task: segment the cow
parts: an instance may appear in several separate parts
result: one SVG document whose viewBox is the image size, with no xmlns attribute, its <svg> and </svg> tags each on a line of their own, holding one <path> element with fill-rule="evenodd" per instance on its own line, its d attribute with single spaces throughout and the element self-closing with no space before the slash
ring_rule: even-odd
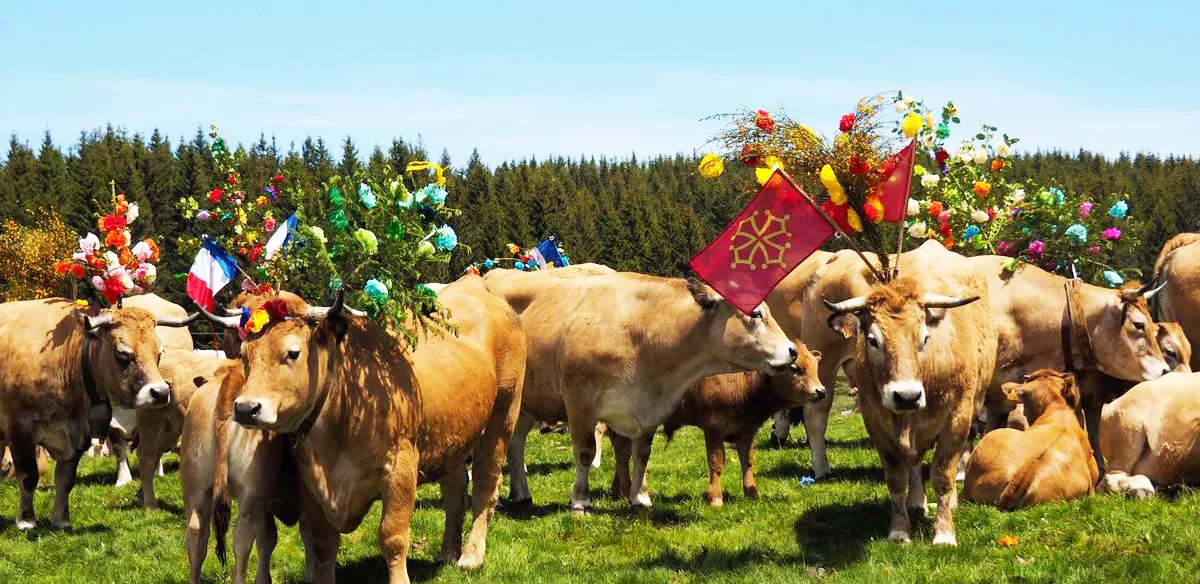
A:
<svg viewBox="0 0 1200 584">
<path fill-rule="evenodd" d="M 458 334 L 427 335 L 414 350 L 408 351 L 399 335 L 348 310 L 340 292 L 331 307 L 290 307 L 291 317 L 249 335 L 241 349 L 247 375 L 239 395 L 233 402 L 233 419 L 241 425 L 288 435 L 301 489 L 301 534 L 310 559 L 307 568 L 317 582 L 333 582 L 340 534 L 356 529 L 375 500 L 384 502 L 379 539 L 392 583 L 409 582 L 406 561 L 410 539 L 409 527 L 419 482 L 439 482 L 447 515 L 440 559 L 470 570 L 483 564 L 488 525 L 496 503 L 506 442 L 516 422 L 525 375 L 525 337 L 516 314 L 499 299 L 489 294 L 478 276 L 465 276 L 441 291 L 438 301 L 453 314 Z M 466 504 L 468 459 L 472 468 L 472 524 L 464 549 L 461 538 Z"/>
<path fill-rule="evenodd" d="M 590 506 L 588 473 L 596 451 L 595 423 L 605 421 L 609 431 L 633 440 L 634 470 L 631 484 L 644 485 L 645 465 L 649 454 L 644 437 L 657 429 L 677 407 L 687 390 L 707 375 L 752 370 L 775 374 L 788 368 L 797 356 L 796 346 L 781 331 L 764 304 L 747 316 L 731 305 L 708 286 L 694 279 L 666 278 L 623 272 L 571 275 L 561 268 L 542 274 L 502 269 L 484 275 L 488 289 L 507 301 L 522 318 L 528 340 L 528 363 L 521 417 L 509 446 L 510 502 L 520 505 L 531 501 L 524 466 L 525 437 L 536 422 L 567 421 L 571 435 L 576 474 L 569 504 L 573 513 L 585 514 Z M 630 489 L 629 504 L 647 507 L 651 504 L 648 492 Z"/>
<path fill-rule="evenodd" d="M 955 478 L 958 456 L 966 443 L 977 404 L 994 372 L 997 336 L 986 301 L 988 292 L 986 279 L 964 258 L 931 241 L 902 256 L 902 273 L 887 283 L 869 285 L 869 293 L 848 298 L 836 294 L 837 288 L 855 284 L 845 278 L 831 279 L 824 294 L 838 302 L 825 301 L 828 311 L 827 326 L 845 338 L 855 338 L 855 376 L 865 425 L 870 438 L 880 456 L 892 503 L 889 541 L 908 542 L 912 536 L 908 509 L 923 516 L 926 509 L 921 464 L 925 452 L 934 449 L 930 472 L 938 503 L 934 525 L 933 545 L 957 545 L 952 509 L 958 505 Z"/>
<path fill-rule="evenodd" d="M 1173 237 L 1165 243 L 1155 263 L 1153 280 L 1161 283 L 1164 287 L 1155 300 L 1156 319 L 1178 322 L 1189 339 L 1200 339 L 1200 245 L 1196 245 L 1200 240 L 1200 233 L 1181 233 Z M 1200 371 L 1200 353 L 1192 355 L 1191 369 Z"/>
<path fill-rule="evenodd" d="M 1173 373 L 1154 380 L 1140 383 L 1118 398 L 1103 407 L 1100 426 L 1100 447 L 1108 467 L 1098 486 L 1098 491 L 1119 493 L 1144 498 L 1155 496 L 1155 488 L 1195 482 L 1200 478 L 1200 392 L 1200 373 Z"/>
<path fill-rule="evenodd" d="M 709 473 L 708 504 L 714 508 L 722 507 L 724 500 L 721 477 L 725 464 L 725 442 L 734 444 L 741 462 L 743 494 L 748 498 L 757 498 L 758 493 L 753 473 L 754 439 L 758 430 L 773 413 L 795 407 L 824 396 L 825 390 L 817 375 L 820 352 L 811 352 L 801 343 L 797 343 L 798 357 L 787 371 L 773 375 L 756 372 L 722 374 L 704 378 L 686 393 L 676 410 L 666 420 L 664 427 L 668 443 L 679 428 L 686 426 L 698 426 L 704 433 Z M 629 464 L 632 444 L 629 439 L 613 434 L 611 438 L 617 458 L 614 479 L 614 492 L 628 497 L 630 486 Z M 650 441 L 654 437 L 652 433 L 643 439 Z M 640 488 L 647 489 L 645 482 Z"/>
<path fill-rule="evenodd" d="M 111 407 L 150 408 L 166 406 L 170 400 L 170 387 L 157 369 L 162 346 L 154 332 L 155 325 L 184 326 L 193 318 L 156 319 L 151 313 L 139 308 L 109 309 L 93 315 L 82 313 L 73 301 L 57 298 L 0 304 L 0 361 L 6 365 L 0 380 L 0 434 L 9 442 L 19 484 L 20 498 L 16 522 L 18 528 L 25 531 L 35 526 L 33 495 L 38 482 L 36 447 L 41 444 L 58 463 L 55 470 L 55 498 L 51 524 L 62 529 L 70 530 L 69 495 L 75 483 L 79 459 L 90 444 L 90 435 L 104 433 L 111 416 Z"/>
<path fill-rule="evenodd" d="M 1045 502 L 1083 497 L 1089 494 L 1099 477 L 1099 471 L 1086 435 L 1076 416 L 1080 396 L 1073 374 L 1044 369 L 1030 374 L 1024 383 L 1005 382 L 1002 389 L 1008 402 L 1023 405 L 1025 416 L 1034 422 L 1025 430 L 1002 428 L 986 434 L 979 442 L 967 466 L 963 492 L 965 499 L 1009 510 L 1026 507 Z"/>
</svg>

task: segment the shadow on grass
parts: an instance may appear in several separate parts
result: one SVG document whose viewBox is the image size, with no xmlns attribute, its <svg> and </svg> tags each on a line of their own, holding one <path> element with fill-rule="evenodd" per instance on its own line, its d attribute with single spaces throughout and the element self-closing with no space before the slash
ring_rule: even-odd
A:
<svg viewBox="0 0 1200 584">
<path fill-rule="evenodd" d="M 834 467 L 830 476 L 824 478 L 819 482 L 883 482 L 883 471 L 877 467 Z M 811 467 L 792 462 L 784 463 L 757 471 L 758 476 L 777 479 L 788 479 L 797 480 L 803 476 L 812 476 L 813 472 Z"/>
<path fill-rule="evenodd" d="M 525 520 L 536 519 L 566 512 L 568 508 L 566 504 L 559 502 L 540 504 L 541 505 L 530 502 L 512 503 L 506 500 L 502 500 L 497 507 L 497 511 L 508 518 L 516 520 Z"/>
<path fill-rule="evenodd" d="M 713 550 L 705 546 L 695 556 L 687 557 L 674 550 L 667 550 L 658 556 L 641 564 L 641 568 L 663 568 L 674 571 L 693 574 L 710 574 L 716 572 L 732 572 L 741 570 L 752 565 L 760 565 L 765 563 L 786 565 L 798 563 L 798 558 L 779 556 L 776 552 L 753 549 L 745 549 L 736 551 L 722 550 Z"/>
<path fill-rule="evenodd" d="M 31 542 L 37 541 L 42 537 L 50 533 L 65 533 L 71 535 L 107 534 L 114 532 L 111 527 L 101 524 L 95 524 L 83 526 L 75 526 L 70 531 L 65 531 L 53 526 L 49 518 L 41 518 L 37 519 L 35 528 L 27 531 L 18 530 L 14 521 L 10 518 L 0 519 L 0 536 L 16 538 L 21 537 Z"/>
<path fill-rule="evenodd" d="M 164 512 L 178 516 L 183 516 L 183 508 L 168 501 L 164 501 L 160 499 L 155 510 Z M 140 491 L 133 497 L 118 508 L 126 511 L 143 509 L 140 503 Z"/>
<path fill-rule="evenodd" d="M 86 474 L 80 473 L 77 478 L 76 487 L 83 486 L 115 486 L 116 482 L 116 470 L 106 471 L 108 470 L 96 470 Z M 50 477 L 51 485 L 53 481 L 53 474 Z M 135 483 L 139 479 L 135 479 Z"/>
<path fill-rule="evenodd" d="M 808 562 L 835 569 L 848 566 L 861 560 L 865 554 L 865 548 L 870 540 L 887 536 L 890 517 L 890 504 L 884 501 L 847 504 L 835 504 L 813 508 L 802 515 L 794 524 L 796 538 Z"/>
<path fill-rule="evenodd" d="M 561 462 L 544 462 L 530 463 L 526 465 L 526 469 L 527 475 L 548 475 L 555 472 L 574 471 L 574 466 L 573 462 L 567 461 Z"/>
<path fill-rule="evenodd" d="M 388 573 L 387 566 L 381 555 L 373 555 L 366 558 L 359 559 L 345 564 L 340 564 L 336 569 L 335 576 L 338 582 L 388 582 Z M 412 582 L 423 582 L 431 580 L 436 577 L 443 566 L 436 561 L 409 557 L 407 563 L 409 576 Z"/>
</svg>

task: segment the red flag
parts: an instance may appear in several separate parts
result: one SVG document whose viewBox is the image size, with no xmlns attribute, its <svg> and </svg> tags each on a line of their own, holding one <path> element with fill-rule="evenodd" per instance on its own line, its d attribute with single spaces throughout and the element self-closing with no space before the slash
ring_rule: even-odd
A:
<svg viewBox="0 0 1200 584">
<path fill-rule="evenodd" d="M 834 229 L 806 200 L 807 196 L 777 169 L 758 193 L 723 232 L 689 262 L 695 273 L 734 306 L 748 315 L 758 306 L 782 279 L 833 235 Z"/>
<path fill-rule="evenodd" d="M 881 178 L 876 188 L 880 190 L 880 195 L 884 209 L 883 220 L 891 222 L 904 221 L 906 214 L 911 182 L 915 151 L 915 138 L 909 145 L 882 163 L 885 173 Z"/>
</svg>

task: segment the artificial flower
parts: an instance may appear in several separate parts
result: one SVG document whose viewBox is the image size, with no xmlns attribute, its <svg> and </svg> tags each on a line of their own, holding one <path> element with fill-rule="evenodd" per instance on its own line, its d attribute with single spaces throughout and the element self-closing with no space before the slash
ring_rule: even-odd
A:
<svg viewBox="0 0 1200 584">
<path fill-rule="evenodd" d="M 107 233 L 105 240 L 105 244 L 114 247 L 120 248 L 129 244 L 129 235 L 128 231 L 122 230 L 118 231 L 114 230 Z"/>
<path fill-rule="evenodd" d="M 259 308 L 252 312 L 248 321 L 245 326 L 246 330 L 251 333 L 260 333 L 264 326 L 270 322 L 270 316 L 265 309 Z"/>
<path fill-rule="evenodd" d="M 387 286 L 382 282 L 373 278 L 368 280 L 364 286 L 364 291 L 368 296 L 372 300 L 379 304 L 383 304 L 387 300 L 389 292 Z"/>
<path fill-rule="evenodd" d="M 1113 241 L 1119 240 L 1122 234 L 1120 228 L 1116 227 L 1109 227 L 1103 231 L 1102 235 L 1104 239 L 1108 240 Z"/>
<path fill-rule="evenodd" d="M 415 203 L 415 199 L 414 195 L 406 190 L 403 190 L 397 197 L 397 205 L 402 208 L 411 209 Z"/>
<path fill-rule="evenodd" d="M 1012 244 L 1007 241 L 1000 241 L 997 245 L 996 251 L 1000 255 L 1010 255 L 1014 248 Z"/>
<path fill-rule="evenodd" d="M 480 272 L 479 268 L 474 265 L 469 265 L 465 271 L 469 274 L 479 276 Z M 548 264 L 548 267 L 552 266 L 554 264 Z"/>
<path fill-rule="evenodd" d="M 516 255 L 520 251 L 520 247 L 512 243 L 508 243 L 506 246 L 508 253 L 512 255 Z"/>
<path fill-rule="evenodd" d="M 974 158 L 974 154 L 970 149 L 964 148 L 960 148 L 956 155 L 962 163 L 967 164 L 971 162 Z"/>
<path fill-rule="evenodd" d="M 1066 229 L 1065 233 L 1066 237 L 1078 245 L 1082 245 L 1086 243 L 1088 236 L 1087 228 L 1083 225 L 1079 224 L 1072 224 Z"/>
<path fill-rule="evenodd" d="M 905 99 L 900 99 L 895 102 L 895 111 L 898 113 L 906 113 L 910 107 L 910 103 Z"/>
<path fill-rule="evenodd" d="M 754 122 L 757 127 L 764 132 L 770 133 L 774 130 L 776 123 L 772 118 L 768 111 L 760 109 L 754 114 Z"/>
<path fill-rule="evenodd" d="M 228 177 L 228 183 L 231 185 L 236 185 L 237 183 L 237 179 L 235 174 L 231 173 Z"/>
<path fill-rule="evenodd" d="M 869 221 L 876 224 L 880 223 L 883 219 L 883 204 L 881 199 L 877 196 L 872 195 L 868 197 L 863 206 L 864 214 Z"/>
<path fill-rule="evenodd" d="M 844 205 L 847 201 L 847 195 L 832 168 L 829 164 L 825 164 L 820 171 L 819 177 L 821 182 L 825 187 L 829 195 L 830 200 L 839 205 Z"/>
<path fill-rule="evenodd" d="M 908 230 L 909 236 L 915 238 L 924 238 L 928 232 L 928 227 L 926 223 L 922 221 L 917 221 L 910 226 Z"/>
<path fill-rule="evenodd" d="M 95 253 L 99 246 L 100 242 L 98 238 L 95 234 L 89 232 L 85 237 L 79 240 L 79 246 L 82 253 L 90 255 Z"/>
<path fill-rule="evenodd" d="M 969 225 L 966 230 L 964 235 L 964 239 L 969 241 L 980 234 L 981 230 L 978 226 L 974 225 Z"/>
<path fill-rule="evenodd" d="M 1037 239 L 1028 244 L 1027 248 L 1030 258 L 1036 258 L 1041 256 L 1044 252 L 1046 247 L 1044 241 Z"/>
<path fill-rule="evenodd" d="M 281 183 L 285 181 L 286 177 L 281 174 L 277 174 L 272 177 L 273 182 L 277 183 Z"/>
<path fill-rule="evenodd" d="M 974 150 L 972 154 L 974 162 L 981 165 L 987 162 L 989 155 L 988 151 L 985 148 L 981 147 Z"/>
<path fill-rule="evenodd" d="M 117 214 L 109 214 L 100 220 L 100 229 L 105 232 L 120 230 L 123 230 L 127 225 L 127 221 L 124 216 Z"/>
<path fill-rule="evenodd" d="M 1004 161 L 999 159 L 993 159 L 991 163 L 991 168 L 990 166 L 992 172 L 996 172 L 1002 169 L 1005 165 Z"/>
<path fill-rule="evenodd" d="M 108 301 L 110 305 L 115 305 L 126 292 L 126 287 L 118 277 L 112 277 L 105 279 L 104 278 L 100 292 Z"/>
<path fill-rule="evenodd" d="M 916 216 L 920 213 L 921 205 L 920 201 L 915 199 L 909 199 L 907 204 L 906 215 L 912 217 Z"/>
<path fill-rule="evenodd" d="M 140 207 L 136 204 L 129 204 L 124 214 L 125 214 L 126 223 L 129 224 L 133 223 L 140 215 Z"/>
<path fill-rule="evenodd" d="M 1112 270 L 1106 270 L 1102 272 L 1102 276 L 1108 285 L 1115 288 L 1123 284 L 1124 280 L 1123 276 L 1117 272 Z"/>
<path fill-rule="evenodd" d="M 273 185 L 267 185 L 264 189 L 270 196 L 271 200 L 277 200 L 279 193 L 278 189 Z"/>
<path fill-rule="evenodd" d="M 495 264 L 495 260 L 489 258 L 484 261 L 483 264 L 486 269 L 490 269 L 493 268 Z"/>
<path fill-rule="evenodd" d="M 989 195 L 992 188 L 991 184 L 985 181 L 976 181 L 973 185 L 973 190 L 976 195 L 981 198 Z"/>
<path fill-rule="evenodd" d="M 1128 202 L 1121 200 L 1113 204 L 1108 211 L 1109 215 L 1117 219 L 1124 219 L 1127 215 L 1129 207 Z"/>
<path fill-rule="evenodd" d="M 1003 157 L 1007 157 L 1011 155 L 1011 147 L 1005 142 L 1000 142 L 996 147 L 996 152 L 998 156 Z"/>
<path fill-rule="evenodd" d="M 369 185 L 364 182 L 359 184 L 358 191 L 360 201 L 368 210 L 372 209 L 376 206 L 377 202 L 376 196 Z"/>
<path fill-rule="evenodd" d="M 947 236 L 942 240 L 942 245 L 948 250 L 952 250 L 955 244 L 955 239 L 951 236 Z"/>
<path fill-rule="evenodd" d="M 981 210 L 972 210 L 971 217 L 972 221 L 982 224 L 987 222 L 991 218 L 988 212 Z"/>
<path fill-rule="evenodd" d="M 839 124 L 840 131 L 845 133 L 851 131 L 856 121 L 856 117 L 854 113 L 848 113 L 841 117 Z"/>
<path fill-rule="evenodd" d="M 133 263 L 134 257 L 129 247 L 123 247 L 119 250 L 118 255 L 119 261 L 122 265 L 127 266 Z"/>
<path fill-rule="evenodd" d="M 912 171 L 914 175 L 921 175 L 926 174 L 926 170 L 924 166 L 920 164 L 915 164 Z"/>
<path fill-rule="evenodd" d="M 940 148 L 935 151 L 935 158 L 939 166 L 944 165 L 950 157 L 950 154 L 945 150 Z"/>
<path fill-rule="evenodd" d="M 208 194 L 209 199 L 214 203 L 220 202 L 223 193 L 222 189 L 218 188 L 213 188 Z"/>
<path fill-rule="evenodd" d="M 924 187 L 931 188 L 936 186 L 940 181 L 940 176 L 933 174 L 925 174 L 921 176 L 921 185 Z"/>
<path fill-rule="evenodd" d="M 939 201 L 931 201 L 928 205 L 928 210 L 931 216 L 937 217 L 943 212 L 944 208 L 943 204 Z"/>
<path fill-rule="evenodd" d="M 205 221 L 211 218 L 212 214 L 207 210 L 200 210 L 196 215 L 196 219 L 201 221 Z"/>
<path fill-rule="evenodd" d="M 339 208 L 334 210 L 329 217 L 329 225 L 338 231 L 343 231 L 349 227 L 349 221 L 344 210 Z"/>
<path fill-rule="evenodd" d="M 1094 204 L 1091 202 L 1085 202 L 1080 205 L 1079 214 L 1079 218 L 1084 218 L 1088 216 L 1094 208 Z"/>
<path fill-rule="evenodd" d="M 272 232 L 276 229 L 277 225 L 277 221 L 273 218 L 268 218 L 264 223 L 264 230 L 268 232 Z"/>
<path fill-rule="evenodd" d="M 256 206 L 261 207 L 266 207 L 269 203 L 269 199 L 265 196 L 261 196 L 261 195 L 257 197 L 255 202 Z"/>
<path fill-rule="evenodd" d="M 520 261 L 516 261 L 514 264 L 514 268 L 520 271 L 525 271 L 526 269 L 526 265 L 525 263 Z"/>
<path fill-rule="evenodd" d="M 76 299 L 74 302 L 76 306 L 80 307 L 81 308 L 85 308 L 85 309 L 89 307 L 89 302 L 85 299 Z"/>
<path fill-rule="evenodd" d="M 922 133 L 919 138 L 921 145 L 927 150 L 931 150 L 936 147 L 936 143 L 935 139 L 933 135 L 929 133 Z"/>
<path fill-rule="evenodd" d="M 1025 190 L 1021 188 L 1018 188 L 1013 190 L 1009 198 L 1013 203 L 1019 203 L 1024 201 L 1026 194 Z"/>
<path fill-rule="evenodd" d="M 923 117 L 924 122 L 925 126 L 930 128 L 934 128 L 936 121 L 932 111 L 928 111 Z"/>
<path fill-rule="evenodd" d="M 918 115 L 914 113 L 910 113 L 904 117 L 901 128 L 904 136 L 911 138 L 916 136 L 924 124 L 924 120 Z"/>
<path fill-rule="evenodd" d="M 378 251 L 378 240 L 376 235 L 370 230 L 359 228 L 354 232 L 353 237 L 362 247 L 368 255 L 375 255 Z"/>
<path fill-rule="evenodd" d="M 431 183 L 426 185 L 415 194 L 415 202 L 427 207 L 432 206 L 439 206 L 443 205 L 447 198 L 448 194 L 446 190 L 441 186 L 435 183 Z"/>
<path fill-rule="evenodd" d="M 454 229 L 447 225 L 442 225 L 435 233 L 434 241 L 438 249 L 445 251 L 453 251 L 458 243 L 458 239 Z"/>
<path fill-rule="evenodd" d="M 857 157 L 852 156 L 849 161 L 848 169 L 851 174 L 857 174 L 861 175 L 870 172 L 870 167 L 869 163 Z"/>
<path fill-rule="evenodd" d="M 1101 247 L 1097 244 L 1092 244 L 1087 247 L 1086 251 L 1087 255 L 1094 256 L 1098 256 L 1102 251 Z"/>
<path fill-rule="evenodd" d="M 938 123 L 936 127 L 935 133 L 937 138 L 942 140 L 946 139 L 950 135 L 950 131 L 946 123 Z"/>
<path fill-rule="evenodd" d="M 335 187 L 330 190 L 329 196 L 331 205 L 338 207 L 344 206 L 345 202 L 345 199 L 341 193 L 340 190 Z"/>
<path fill-rule="evenodd" d="M 758 147 L 754 144 L 747 144 L 741 149 L 740 157 L 744 165 L 750 167 L 755 167 L 760 165 L 761 159 L 758 153 Z"/>
<path fill-rule="evenodd" d="M 950 225 L 947 221 L 940 221 L 938 232 L 944 236 L 948 236 L 952 235 L 952 229 Z"/>
<path fill-rule="evenodd" d="M 703 156 L 699 164 L 698 172 L 704 179 L 714 179 L 722 175 L 724 171 L 724 167 L 723 160 L 717 154 L 710 152 Z"/>
<path fill-rule="evenodd" d="M 403 238 L 406 232 L 405 227 L 397 220 L 392 220 L 385 229 L 385 234 L 389 239 L 396 240 Z"/>
<path fill-rule="evenodd" d="M 144 281 L 147 285 L 151 284 L 156 280 L 157 274 L 156 268 L 153 264 L 147 263 L 142 263 L 137 268 L 134 275 L 137 280 Z"/>
<path fill-rule="evenodd" d="M 317 226 L 309 227 L 309 231 L 312 238 L 318 241 L 323 245 L 327 243 L 327 239 L 323 230 L 323 229 Z"/>
<path fill-rule="evenodd" d="M 427 240 L 423 240 L 418 245 L 416 255 L 420 258 L 428 258 L 433 256 L 436 252 L 434 244 Z"/>
<path fill-rule="evenodd" d="M 1048 191 L 1052 197 L 1055 205 L 1060 205 L 1064 204 L 1065 200 L 1065 193 L 1060 189 L 1056 187 L 1051 187 Z"/>
</svg>

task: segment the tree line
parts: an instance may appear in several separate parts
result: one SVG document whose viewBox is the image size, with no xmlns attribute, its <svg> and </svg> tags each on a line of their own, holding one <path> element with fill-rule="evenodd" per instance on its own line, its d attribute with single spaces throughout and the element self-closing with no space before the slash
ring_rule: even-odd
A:
<svg viewBox="0 0 1200 584">
<path fill-rule="evenodd" d="M 482 163 L 477 151 L 460 164 L 443 151 L 434 161 L 448 168 L 449 204 L 464 212 L 452 225 L 464 244 L 434 278 L 444 282 L 460 274 L 468 265 L 505 254 L 504 244 L 533 245 L 554 234 L 575 262 L 594 261 L 618 269 L 673 276 L 686 273 L 688 259 L 718 234 L 755 192 L 751 170 L 732 164 L 719 179 L 702 179 L 697 172 L 698 158 L 691 155 L 615 158 L 586 156 L 508 161 L 492 168 Z M 95 229 L 96 217 L 111 208 L 110 181 L 142 209 L 135 237 L 156 236 L 163 251 L 157 292 L 179 303 L 184 298 L 183 281 L 174 275 L 186 272 L 193 258 L 180 256 L 175 241 L 179 236 L 198 236 L 196 227 L 182 217 L 175 204 L 183 196 L 201 196 L 218 184 L 208 133 L 198 128 L 194 137 L 173 142 L 157 130 L 148 137 L 111 126 L 81 133 L 77 142 L 64 150 L 47 132 L 36 147 L 15 135 L 10 138 L 8 156 L 0 165 L 0 220 L 33 221 L 39 209 L 53 209 L 79 234 Z M 1196 230 L 1200 212 L 1200 161 L 1190 157 L 1122 154 L 1112 159 L 1082 150 L 1074 153 L 1055 151 L 1023 154 L 1014 158 L 1014 177 L 1098 195 L 1114 192 L 1128 193 L 1132 214 L 1142 219 L 1144 245 L 1119 252 L 1117 264 L 1149 271 L 1163 242 L 1175 233 Z M 401 175 L 409 162 L 430 159 L 422 143 L 397 139 L 364 155 L 349 136 L 341 142 L 338 156 L 321 137 L 283 148 L 262 135 L 257 142 L 243 146 L 248 166 L 242 173 L 249 181 L 264 182 L 281 170 L 291 188 L 302 188 L 304 209 L 324 209 L 322 183 L 335 174 L 347 174 L 364 167 L 372 171 L 388 166 Z"/>
</svg>

